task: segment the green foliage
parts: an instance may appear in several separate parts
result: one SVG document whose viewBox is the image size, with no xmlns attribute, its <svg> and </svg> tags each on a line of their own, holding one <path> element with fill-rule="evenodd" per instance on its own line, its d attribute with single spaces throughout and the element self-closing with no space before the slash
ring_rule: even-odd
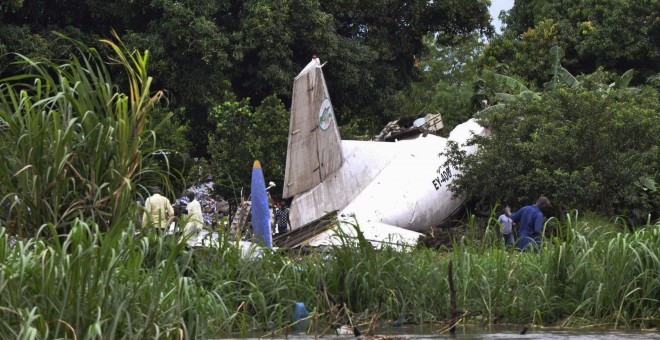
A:
<svg viewBox="0 0 660 340">
<path fill-rule="evenodd" d="M 505 202 L 516 205 L 532 202 L 541 194 L 550 197 L 552 202 L 563 209 L 571 207 L 608 213 L 615 213 L 643 219 L 650 212 L 656 217 L 660 208 L 660 197 L 648 190 L 640 190 L 639 179 L 643 177 L 658 181 L 659 150 L 660 106 L 656 89 L 645 89 L 640 91 L 612 90 L 606 93 L 582 88 L 561 88 L 545 93 L 534 101 L 520 100 L 507 104 L 506 109 L 494 110 L 487 115 L 487 124 L 493 134 L 489 137 L 477 137 L 473 141 L 481 146 L 477 154 L 465 156 L 454 148 L 449 151 L 449 162 L 461 172 L 450 185 L 456 193 L 483 200 L 490 204 Z"/>
<path fill-rule="evenodd" d="M 291 76 L 295 73 L 295 67 L 291 59 L 293 53 L 291 49 L 295 33 L 290 29 L 291 15 L 288 2 L 276 1 L 261 1 L 248 1 L 244 3 L 241 15 L 240 30 L 237 34 L 233 55 L 242 67 L 237 67 L 236 72 L 242 79 L 242 87 L 249 88 L 251 92 L 259 98 L 265 97 L 271 94 L 288 96 L 290 91 Z"/>
<path fill-rule="evenodd" d="M 370 135 L 377 133 L 384 124 L 393 118 L 417 113 L 421 107 L 400 107 L 394 96 L 401 91 L 406 91 L 411 81 L 418 79 L 423 74 L 415 62 L 419 59 L 424 59 L 430 45 L 423 40 L 426 35 L 437 33 L 438 39 L 436 43 L 440 46 L 452 45 L 457 36 L 470 38 L 475 31 L 487 31 L 490 27 L 488 23 L 487 4 L 483 1 L 464 1 L 458 6 L 452 2 L 402 1 L 375 0 L 377 1 L 336 1 L 323 3 L 323 8 L 335 18 L 335 26 L 338 36 L 338 47 L 331 55 L 319 54 L 329 62 L 328 69 L 332 68 L 332 72 L 326 72 L 326 79 L 332 92 L 332 99 L 336 106 L 335 111 L 341 124 L 351 121 L 355 117 L 368 117 L 373 119 L 361 121 L 368 124 L 365 128 L 377 127 L 377 131 L 369 131 Z M 439 54 L 431 50 L 430 60 Z"/>
<path fill-rule="evenodd" d="M 503 322 L 512 321 L 519 324 L 554 325 L 561 327 L 578 327 L 599 324 L 606 327 L 620 328 L 633 328 L 638 320 L 650 327 L 659 321 L 657 311 L 660 302 L 655 295 L 660 283 L 656 277 L 660 262 L 657 249 L 648 248 L 660 242 L 659 224 L 649 224 L 633 232 L 621 232 L 619 224 L 592 217 L 578 219 L 578 211 L 573 211 L 560 221 L 553 218 L 545 222 L 546 236 L 540 253 L 510 252 L 500 243 L 489 245 L 489 236 L 477 242 L 466 237 L 459 240 L 453 254 L 454 267 L 458 268 L 455 280 L 461 308 L 466 311 L 480 311 L 488 322 Z M 495 214 L 488 219 L 486 232 L 499 228 Z"/>
<path fill-rule="evenodd" d="M 355 117 L 348 122 L 338 127 L 339 129 L 340 135 L 343 140 L 363 140 L 367 141 L 372 139 L 374 135 L 368 134 L 372 131 L 378 131 L 378 128 L 382 128 L 382 125 L 374 119 L 363 118 L 359 117 Z"/>
<path fill-rule="evenodd" d="M 107 233 L 101 233 L 95 224 L 88 225 L 77 220 L 72 225 L 71 232 L 65 237 L 53 243 L 39 238 L 9 242 L 4 229 L 0 229 L 0 260 L 5 264 L 0 271 L 0 277 L 5 278 L 0 297 L 2 320 L 0 327 L 2 334 L 18 338 L 32 334 L 47 338 L 81 337 L 138 338 L 151 338 L 172 337 L 182 333 L 191 335 L 203 328 L 208 317 L 216 314 L 210 293 L 199 289 L 199 285 L 183 275 L 191 256 L 184 252 L 184 244 L 150 235 L 135 237 L 133 225 L 125 222 Z"/>
<path fill-rule="evenodd" d="M 499 110 L 503 108 L 506 104 L 516 100 L 530 101 L 539 98 L 538 94 L 530 90 L 520 81 L 512 77 L 497 73 L 491 72 L 484 72 L 483 77 L 473 84 L 473 93 L 471 99 L 472 107 L 480 111 L 478 116 L 486 116 L 492 111 Z"/>
<path fill-rule="evenodd" d="M 262 166 L 266 180 L 282 183 L 284 176 L 284 170 L 288 137 L 289 114 L 280 100 L 273 96 L 267 98 L 257 107 L 252 107 L 248 98 L 239 101 L 230 98 L 221 104 L 216 106 L 211 114 L 211 122 L 215 127 L 213 133 L 209 135 L 209 150 L 212 156 L 211 163 L 215 182 L 226 187 L 236 189 L 249 187 L 251 179 L 252 167 L 255 160 L 259 160 Z M 233 193 L 223 192 L 228 197 L 234 197 Z"/>
<path fill-rule="evenodd" d="M 192 147 L 190 140 L 185 138 L 190 131 L 190 127 L 186 115 L 185 110 L 181 109 L 174 111 L 169 111 L 166 107 L 156 106 L 150 115 L 147 127 L 158 132 L 155 148 L 162 150 L 169 150 L 182 153 L 186 153 L 190 151 Z"/>
<path fill-rule="evenodd" d="M 567 70 L 561 66 L 560 61 L 564 56 L 563 50 L 557 46 L 553 46 L 550 50 L 549 56 L 550 66 L 550 72 L 552 76 L 551 81 L 543 85 L 547 89 L 551 89 L 555 87 L 559 83 L 565 84 L 571 87 L 575 87 L 580 85 L 578 80 Z"/>
<path fill-rule="evenodd" d="M 172 184 L 173 192 L 179 193 L 188 188 L 186 181 L 181 181 L 189 171 L 191 165 L 190 152 L 192 149 L 192 141 L 186 138 L 190 131 L 190 126 L 183 108 L 173 112 L 168 110 L 168 108 L 161 105 L 156 105 L 150 115 L 147 125 L 148 129 L 156 131 L 156 137 L 155 152 L 145 159 L 145 165 L 152 166 L 158 166 L 165 172 L 169 173 L 169 180 Z"/>
<path fill-rule="evenodd" d="M 152 234 L 136 235 L 130 222 L 103 234 L 96 225 L 75 221 L 67 237 L 50 241 L 40 238 L 17 240 L 8 236 L 4 227 L 0 229 L 0 277 L 4 280 L 0 295 L 0 333 L 8 337 L 75 338 L 213 338 L 258 332 L 264 337 L 285 335 L 292 326 L 291 309 L 294 302 L 304 302 L 310 312 L 309 334 L 321 335 L 335 332 L 327 326 L 351 322 L 355 325 L 364 325 L 377 315 L 383 322 L 401 317 L 408 323 L 443 322 L 449 320 L 448 264 L 451 260 L 458 308 L 478 318 L 466 317 L 466 323 L 510 323 L 520 325 L 574 327 L 597 325 L 610 328 L 654 328 L 660 320 L 658 313 L 660 285 L 660 224 L 648 225 L 633 232 L 621 232 L 616 224 L 595 219 L 579 219 L 576 212 L 555 225 L 540 254 L 511 252 L 502 245 L 490 245 L 485 241 L 458 239 L 453 252 L 447 253 L 421 248 L 399 250 L 386 246 L 377 251 L 358 233 L 357 240 L 343 234 L 343 244 L 321 252 L 290 254 L 250 248 L 243 253 L 226 235 L 220 235 L 218 246 L 188 251 L 179 239 Z M 491 216 L 488 227 L 494 228 L 498 222 Z"/>
<path fill-rule="evenodd" d="M 194 110 L 209 107 L 228 89 L 226 82 L 227 78 L 226 73 L 231 65 L 227 49 L 230 42 L 229 37 L 216 22 L 216 17 L 222 16 L 228 3 L 227 1 L 208 1 L 198 2 L 192 1 L 154 0 L 148 1 L 150 9 L 142 15 L 137 14 L 134 20 L 146 20 L 137 27 L 132 25 L 127 27 L 127 44 L 136 48 L 149 49 L 153 54 L 155 62 L 151 67 L 156 80 L 156 86 L 169 90 L 173 98 L 173 104 L 185 106 L 195 118 Z"/>
<path fill-rule="evenodd" d="M 0 12 L 8 12 L 10 13 L 15 11 L 20 8 L 23 4 L 24 0 L 7 0 L 0 3 Z"/>
<path fill-rule="evenodd" d="M 472 94 L 469 84 L 476 82 L 478 78 L 479 67 L 477 63 L 478 57 L 483 51 L 484 44 L 476 33 L 457 41 L 455 45 L 447 46 L 440 45 L 437 37 L 426 37 L 425 43 L 428 47 L 428 51 L 419 61 L 418 67 L 421 72 L 420 80 L 414 82 L 410 87 L 397 93 L 391 102 L 397 109 L 389 111 L 393 119 L 406 115 L 414 115 L 418 113 L 442 113 L 444 132 L 448 133 L 458 124 L 463 122 L 470 118 L 474 112 L 470 102 Z"/>
<path fill-rule="evenodd" d="M 81 44 L 79 55 L 73 56 L 70 61 L 60 64 L 21 57 L 25 73 L 0 80 L 0 144 L 3 150 L 0 171 L 0 196 L 2 220 L 12 224 L 10 232 L 25 235 L 34 235 L 42 224 L 53 223 L 57 231 L 66 231 L 75 218 L 93 220 L 106 230 L 119 221 L 130 218 L 138 177 L 143 181 L 164 176 L 162 171 L 142 166 L 142 155 L 153 149 L 153 132 L 145 126 L 154 103 L 161 97 L 161 93 L 150 93 L 151 78 L 145 73 L 149 53 L 128 52 L 123 45 L 110 41 L 104 41 L 114 52 L 113 62 L 124 67 L 130 91 L 124 93 L 114 84 L 98 52 Z"/>
<path fill-rule="evenodd" d="M 318 55 L 333 71 L 326 74 L 338 120 L 342 124 L 352 121 L 367 124 L 359 129 L 380 129 L 391 115 L 400 115 L 392 105 L 392 96 L 419 76 L 419 72 L 414 65 L 414 56 L 421 57 L 426 49 L 421 37 L 438 32 L 444 45 L 457 36 L 469 35 L 476 31 L 489 31 L 487 1 L 442 2 L 387 0 L 343 1 L 295 0 L 278 1 L 268 0 L 232 1 L 121 0 L 112 2 L 97 0 L 68 0 L 66 4 L 43 0 L 21 2 L 14 0 L 0 10 L 0 52 L 17 52 L 28 56 L 52 59 L 64 58 L 69 52 L 51 33 L 52 29 L 63 32 L 89 44 L 95 44 L 99 37 L 107 36 L 109 27 L 115 29 L 131 49 L 149 50 L 154 60 L 150 65 L 150 74 L 154 75 L 154 86 L 168 91 L 172 111 L 184 107 L 191 129 L 188 138 L 193 144 L 193 155 L 208 157 L 207 136 L 213 129 L 207 124 L 210 112 L 227 92 L 233 92 L 238 100 L 250 98 L 255 107 L 273 94 L 289 106 L 291 80 L 313 55 Z M 0 73 L 14 73 L 4 68 L 0 62 Z"/>
<path fill-rule="evenodd" d="M 558 45 L 566 51 L 566 57 L 562 60 L 572 74 L 590 73 L 601 67 L 608 71 L 620 74 L 632 68 L 639 72 L 635 84 L 643 83 L 645 78 L 657 72 L 657 61 L 660 56 L 660 45 L 657 38 L 660 34 L 660 26 L 657 19 L 660 14 L 660 7 L 655 0 L 629 1 L 589 1 L 533 0 L 516 2 L 504 19 L 506 26 L 502 35 L 492 39 L 486 53 L 490 65 L 501 63 L 507 64 L 511 69 L 512 73 L 524 76 L 538 86 L 547 79 L 543 74 L 547 68 L 546 57 L 551 51 L 552 46 Z"/>
<path fill-rule="evenodd" d="M 52 56 L 51 47 L 47 39 L 37 34 L 32 34 L 28 26 L 12 26 L 0 25 L 0 57 L 2 61 L 0 64 L 0 73 L 5 75 L 16 70 L 16 66 L 11 63 L 17 56 L 9 53 L 20 51 L 22 55 L 33 58 L 48 58 Z"/>
</svg>

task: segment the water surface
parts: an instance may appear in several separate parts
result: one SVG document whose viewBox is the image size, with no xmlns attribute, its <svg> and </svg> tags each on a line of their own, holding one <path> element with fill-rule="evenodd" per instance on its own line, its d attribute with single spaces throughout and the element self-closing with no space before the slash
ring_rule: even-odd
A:
<svg viewBox="0 0 660 340">
<path fill-rule="evenodd" d="M 578 329 L 536 328 L 529 328 L 522 334 L 523 326 L 501 326 L 479 327 L 475 326 L 463 327 L 457 327 L 455 334 L 443 333 L 438 333 L 436 328 L 428 326 L 405 326 L 394 328 L 387 328 L 379 330 L 374 340 L 379 340 L 382 335 L 387 340 L 387 337 L 395 337 L 413 340 L 450 339 L 472 340 L 495 339 L 536 339 L 561 340 L 565 339 L 586 340 L 660 340 L 660 331 L 619 330 L 597 329 L 586 328 Z M 318 339 L 351 340 L 357 339 L 368 340 L 369 337 L 361 337 L 357 338 L 353 335 L 338 335 L 332 334 L 320 335 L 299 333 L 288 335 L 287 339 L 294 340 L 314 340 Z M 245 338 L 236 337 L 232 339 L 284 339 L 283 335 L 272 336 L 266 333 L 252 334 Z"/>
</svg>

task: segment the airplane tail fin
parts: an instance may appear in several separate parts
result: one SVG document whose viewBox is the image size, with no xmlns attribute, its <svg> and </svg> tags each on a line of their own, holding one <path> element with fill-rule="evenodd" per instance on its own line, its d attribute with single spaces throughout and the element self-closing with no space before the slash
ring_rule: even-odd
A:
<svg viewBox="0 0 660 340">
<path fill-rule="evenodd" d="M 288 198 L 312 188 L 316 186 L 341 167 L 342 163 L 341 139 L 321 67 L 320 60 L 315 57 L 300 73 L 294 80 L 286 164 L 283 197 Z"/>
</svg>

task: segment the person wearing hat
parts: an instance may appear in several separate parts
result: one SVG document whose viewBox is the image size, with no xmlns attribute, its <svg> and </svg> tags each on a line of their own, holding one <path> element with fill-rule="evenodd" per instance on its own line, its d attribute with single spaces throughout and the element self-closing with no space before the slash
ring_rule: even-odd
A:
<svg viewBox="0 0 660 340">
<path fill-rule="evenodd" d="M 505 209 L 505 214 L 515 223 L 519 225 L 519 238 L 517 242 L 517 248 L 521 250 L 539 250 L 541 247 L 541 234 L 543 233 L 544 221 L 544 214 L 551 206 L 549 199 L 545 197 L 540 197 L 534 205 L 529 205 L 524 207 L 512 214 L 508 205 Z"/>
<path fill-rule="evenodd" d="M 174 211 L 169 199 L 159 194 L 161 193 L 160 187 L 156 186 L 152 188 L 152 196 L 148 197 L 145 202 L 145 213 L 143 214 L 142 223 L 143 227 L 148 225 L 149 221 L 150 222 L 161 231 L 167 230 L 170 220 L 174 215 Z"/>
</svg>

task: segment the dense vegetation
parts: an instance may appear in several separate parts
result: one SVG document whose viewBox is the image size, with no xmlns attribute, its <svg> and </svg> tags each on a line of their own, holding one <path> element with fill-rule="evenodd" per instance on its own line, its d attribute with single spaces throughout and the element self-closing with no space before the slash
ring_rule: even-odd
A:
<svg viewBox="0 0 660 340">
<path fill-rule="evenodd" d="M 281 110 L 278 117 L 287 113 L 274 102 L 276 96 L 287 108 L 290 104 L 292 79 L 314 54 L 333 67 L 326 75 L 338 119 L 344 124 L 354 121 L 361 131 L 380 128 L 390 117 L 399 115 L 390 97 L 420 76 L 414 60 L 423 56 L 427 47 L 422 40 L 425 35 L 437 32 L 448 43 L 451 38 L 475 32 L 490 32 L 487 2 L 483 0 L 448 2 L 373 0 L 363 1 L 273 0 L 217 0 L 211 1 L 129 0 L 109 2 L 100 0 L 34 1 L 11 0 L 0 5 L 0 53 L 4 58 L 0 65 L 0 77 L 15 74 L 17 68 L 6 61 L 17 58 L 9 53 L 20 53 L 30 58 L 69 59 L 70 45 L 52 33 L 58 31 L 105 51 L 98 40 L 109 36 L 111 29 L 115 29 L 130 49 L 149 50 L 152 57 L 149 73 L 154 77 L 154 88 L 162 89 L 169 103 L 168 110 L 181 116 L 191 128 L 171 132 L 188 132 L 185 139 L 192 141 L 192 148 L 187 150 L 178 138 L 157 140 L 159 146 L 184 153 L 190 151 L 193 157 L 227 156 L 223 154 L 215 155 L 208 151 L 210 141 L 222 149 L 238 144 L 249 145 L 228 155 L 237 162 L 245 150 L 249 151 L 249 165 L 255 159 L 269 157 L 281 163 L 285 162 L 286 149 L 279 144 L 266 147 L 251 141 L 255 136 L 243 132 L 232 135 L 214 129 L 219 115 L 235 116 L 222 110 L 249 99 L 249 113 L 264 105 Z M 231 182 L 223 171 L 229 160 L 212 158 L 210 164 L 217 182 L 238 188 L 249 184 L 249 174 L 233 173 Z M 262 162 L 269 178 L 279 182 L 284 177 L 277 165 Z M 265 139 L 286 138 L 286 132 L 276 127 L 260 126 L 269 136 Z M 244 169 L 242 164 L 230 170 Z"/>
<path fill-rule="evenodd" d="M 506 19 L 507 29 L 484 46 L 479 34 L 489 30 L 485 1 L 229 1 L 121 1 L 73 0 L 64 2 L 11 0 L 0 5 L 0 147 L 0 333 L 19 338 L 80 337 L 97 338 L 208 337 L 253 330 L 285 333 L 291 323 L 291 304 L 303 300 L 311 310 L 310 332 L 325 333 L 331 324 L 354 321 L 364 326 L 372 316 L 414 322 L 449 320 L 447 268 L 452 260 L 459 307 L 469 322 L 511 322 L 540 325 L 658 328 L 660 296 L 659 153 L 660 123 L 657 65 L 658 11 L 651 0 L 630 4 L 622 0 L 575 9 L 561 1 L 518 1 Z M 423 249 L 375 251 L 362 240 L 322 253 L 300 255 L 264 252 L 261 258 L 243 257 L 226 235 L 218 247 L 189 253 L 180 241 L 139 231 L 139 199 L 153 183 L 165 184 L 168 196 L 187 184 L 182 178 L 211 175 L 230 192 L 247 184 L 249 166 L 255 158 L 265 160 L 267 177 L 279 179 L 283 172 L 290 80 L 314 53 L 329 61 L 326 74 L 344 135 L 363 136 L 395 116 L 441 111 L 448 128 L 476 115 L 494 132 L 490 138 L 477 138 L 481 152 L 469 157 L 451 151 L 452 161 L 463 173 L 453 181 L 456 192 L 494 207 L 498 201 L 516 206 L 532 202 L 540 193 L 552 198 L 559 218 L 550 220 L 541 254 L 515 253 L 489 242 L 496 220 L 468 224 L 468 236 L 456 239 L 452 252 Z M 578 221 L 573 208 L 629 217 L 614 223 L 593 218 Z M 191 167 L 183 154 L 206 157 Z M 628 26 L 610 24 L 623 12 Z M 111 25 L 119 34 L 111 39 L 98 40 L 111 35 Z M 622 39 L 619 51 L 610 43 Z M 602 48 L 595 57 L 589 46 Z"/>
<path fill-rule="evenodd" d="M 456 146 L 448 151 L 451 164 L 462 172 L 450 185 L 455 191 L 483 201 L 486 206 L 492 206 L 499 200 L 504 203 L 534 202 L 539 195 L 548 195 L 559 212 L 566 212 L 572 207 L 609 214 L 618 214 L 629 217 L 632 224 L 644 224 L 649 216 L 655 220 L 660 212 L 660 195 L 656 186 L 660 164 L 660 102 L 656 90 L 651 88 L 615 88 L 602 83 L 604 75 L 597 73 L 582 80 L 581 84 L 572 86 L 560 86 L 530 98 L 521 96 L 505 104 L 496 105 L 482 111 L 482 118 L 490 130 L 490 137 L 477 137 L 472 141 L 481 147 L 477 154 L 469 155 L 459 152 Z"/>
<path fill-rule="evenodd" d="M 190 180 L 212 175 L 224 197 L 230 198 L 249 185 L 249 167 L 254 159 L 261 159 L 267 179 L 281 184 L 285 159 L 286 128 L 292 78 L 314 53 L 328 63 L 326 77 L 344 138 L 369 138 L 391 119 L 422 113 L 442 113 L 447 133 L 457 124 L 470 118 L 477 111 L 498 102 L 491 94 L 498 86 L 490 74 L 496 73 L 526 85 L 530 92 L 540 94 L 550 79 L 554 46 L 565 52 L 558 58 L 568 74 L 589 77 L 604 85 L 607 79 L 634 69 L 630 87 L 653 86 L 656 92 L 660 81 L 656 64 L 660 57 L 658 7 L 654 1 L 568 2 L 558 0 L 517 2 L 502 18 L 506 25 L 502 33 L 492 36 L 486 1 L 343 1 L 323 2 L 315 0 L 265 1 L 185 1 L 153 0 L 106 2 L 95 0 L 72 0 L 61 2 L 13 0 L 0 5 L 0 55 L 0 77 L 20 74 L 21 65 L 7 63 L 18 58 L 16 52 L 33 59 L 68 60 L 72 50 L 71 44 L 54 33 L 59 31 L 97 48 L 102 56 L 109 50 L 97 42 L 115 28 L 129 49 L 150 50 L 149 72 L 155 89 L 162 89 L 167 104 L 155 109 L 145 126 L 160 130 L 155 147 L 181 153 L 168 159 L 172 170 L 180 171 Z M 630 176 L 615 178 L 616 198 L 596 209 L 607 214 L 643 215 L 657 210 L 657 192 L 653 188 L 658 179 L 652 164 L 640 172 L 650 197 L 621 201 L 620 196 L 635 196 L 623 182 L 630 181 Z M 491 191 L 485 201 L 507 200 L 512 204 L 526 204 L 533 188 L 550 196 L 557 186 L 526 188 L 526 193 L 500 196 Z M 594 209 L 581 198 L 560 203 L 565 207 Z M 599 185 L 599 182 L 572 181 L 578 191 L 591 191 L 582 185 Z M 548 171 L 548 180 L 562 183 L 563 172 Z M 518 90 L 505 89 L 502 94 L 522 96 Z M 654 152 L 641 146 L 629 149 L 648 154 Z M 529 168 L 519 168 L 516 177 L 528 174 Z M 556 164 L 557 169 L 573 169 L 573 165 Z M 176 192 L 187 184 L 174 180 Z M 646 206 L 633 214 L 640 199 Z M 119 70 L 110 68 L 109 75 L 117 78 Z M 460 194 L 479 190 L 474 185 Z M 645 95 L 651 97 L 658 95 L 647 89 Z M 586 86 L 585 91 L 596 91 L 594 86 Z M 502 176 L 493 183 L 507 182 Z"/>
<path fill-rule="evenodd" d="M 547 57 L 552 47 L 558 45 L 566 51 L 565 63 L 570 71 L 575 74 L 589 74 L 601 67 L 609 71 L 620 74 L 632 68 L 639 73 L 635 84 L 644 83 L 647 78 L 657 75 L 660 56 L 660 6 L 655 0 L 625 1 L 609 1 L 587 0 L 580 1 L 544 0 L 517 1 L 511 10 L 504 17 L 505 29 L 502 35 L 493 40 L 486 49 L 485 57 L 491 63 L 505 64 L 510 73 L 524 77 L 537 87 L 547 80 Z"/>
<path fill-rule="evenodd" d="M 58 233 L 66 233 L 74 219 L 93 221 L 103 230 L 107 230 L 117 223 L 123 223 L 134 218 L 136 199 L 142 188 L 150 183 L 168 183 L 169 178 L 155 162 L 146 162 L 155 150 L 155 133 L 146 126 L 147 119 L 162 96 L 162 92 L 150 93 L 151 80 L 146 71 L 149 53 L 127 52 L 122 45 L 107 40 L 105 44 L 116 52 L 113 61 L 123 67 L 128 83 L 128 92 L 123 92 L 113 82 L 100 56 L 96 51 L 79 44 L 71 44 L 81 49 L 81 54 L 65 64 L 58 64 L 45 60 L 21 59 L 20 64 L 26 69 L 24 74 L 4 79 L 0 86 L 0 141 L 3 150 L 0 163 L 0 203 L 0 219 L 12 235 L 33 236 L 45 224 L 51 223 Z"/>
<path fill-rule="evenodd" d="M 475 224 L 468 226 L 477 237 L 467 236 L 457 241 L 452 252 L 439 252 L 425 248 L 400 251 L 389 248 L 376 251 L 363 239 L 346 243 L 325 253 L 295 254 L 265 252 L 244 257 L 235 243 L 223 238 L 218 247 L 188 252 L 177 240 L 149 234 L 136 237 L 130 224 L 103 234 L 95 226 L 77 222 L 65 239 L 56 242 L 39 238 L 15 242 L 0 228 L 0 307 L 0 332 L 13 338 L 209 338 L 246 332 L 271 333 L 280 336 L 293 332 L 292 305 L 296 302 L 304 302 L 311 315 L 301 330 L 316 334 L 335 334 L 334 325 L 353 324 L 365 331 L 371 321 L 379 319 L 383 327 L 393 320 L 409 323 L 433 322 L 437 330 L 447 330 L 450 318 L 448 275 L 449 261 L 453 264 L 453 278 L 460 321 L 476 324 L 511 323 L 520 325 L 574 327 L 597 325 L 610 328 L 651 328 L 660 326 L 660 225 L 650 225 L 632 233 L 623 231 L 615 224 L 589 219 L 579 220 L 577 213 L 566 217 L 566 223 L 547 223 L 554 236 L 544 241 L 545 248 L 540 254 L 512 252 L 501 245 L 488 243 L 488 236 L 497 226 L 496 217 L 491 217 L 486 238 Z"/>
</svg>

